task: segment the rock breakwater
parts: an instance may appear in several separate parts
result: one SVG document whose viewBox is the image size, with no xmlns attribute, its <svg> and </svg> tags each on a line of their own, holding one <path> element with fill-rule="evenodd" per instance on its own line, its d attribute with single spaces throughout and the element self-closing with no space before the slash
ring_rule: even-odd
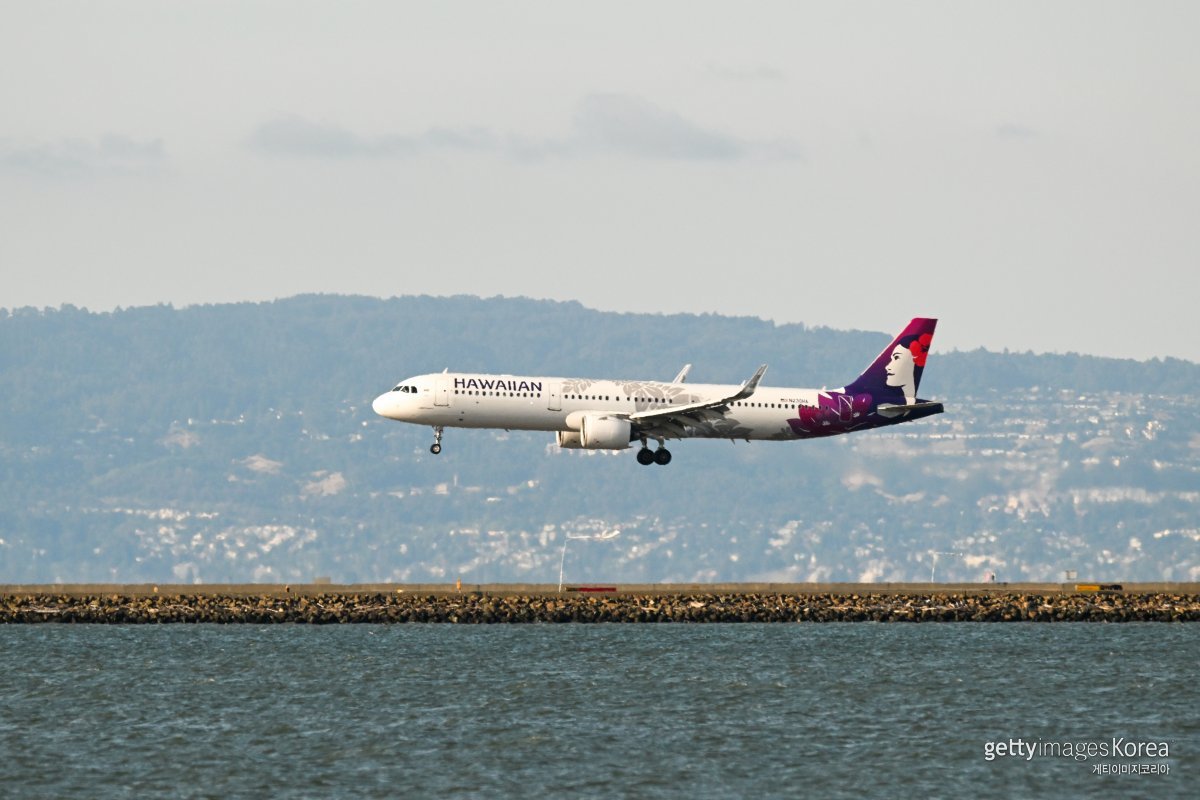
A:
<svg viewBox="0 0 1200 800">
<path fill-rule="evenodd" d="M 255 624 L 428 623 L 486 624 L 540 623 L 927 622 L 1200 622 L 1200 595 L 1156 594 L 879 594 L 716 594 L 656 595 L 618 594 L 601 596 L 555 595 L 503 596 L 478 593 L 427 595 L 372 593 L 332 594 L 304 596 L 250 595 L 187 595 L 157 596 L 107 595 L 79 596 L 42 594 L 0 596 L 0 624 L 29 623 L 148 624 L 181 623 Z"/>
</svg>

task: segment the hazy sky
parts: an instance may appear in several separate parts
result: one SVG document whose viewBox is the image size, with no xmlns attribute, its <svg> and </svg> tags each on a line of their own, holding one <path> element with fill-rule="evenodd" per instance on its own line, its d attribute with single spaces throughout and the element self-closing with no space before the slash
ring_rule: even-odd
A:
<svg viewBox="0 0 1200 800">
<path fill-rule="evenodd" d="M 0 307 L 78 305 L 90 308 L 268 299 L 304 292 L 509 295 L 578 300 L 597 309 L 735 314 L 842 328 L 896 331 L 913 315 L 940 316 L 937 346 L 1200 358 L 1200 4 L 1155 2 L 906 3 L 562 2 L 0 2 Z"/>
</svg>

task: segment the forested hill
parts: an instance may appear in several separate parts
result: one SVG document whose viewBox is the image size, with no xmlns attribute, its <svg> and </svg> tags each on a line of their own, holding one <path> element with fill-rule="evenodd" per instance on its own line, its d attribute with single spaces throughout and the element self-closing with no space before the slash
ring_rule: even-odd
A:
<svg viewBox="0 0 1200 800">
<path fill-rule="evenodd" d="M 299 578 L 330 572 L 340 579 L 437 578 L 546 579 L 546 559 L 569 531 L 622 527 L 621 545 L 591 552 L 593 567 L 613 579 L 869 576 L 891 579 L 919 578 L 933 549 L 972 551 L 980 569 L 1022 570 L 1025 578 L 1052 576 L 1062 564 L 1030 564 L 1032 529 L 1068 551 L 1061 562 L 1111 564 L 1115 536 L 1127 551 L 1130 525 L 1144 530 L 1125 567 L 1149 579 L 1189 567 L 1148 552 L 1147 534 L 1169 544 L 1195 526 L 1195 508 L 1182 486 L 1195 479 L 1194 401 L 1200 366 L 1172 359 L 1141 362 L 1071 355 L 933 350 L 921 395 L 947 402 L 944 417 L 844 442 L 730 447 L 698 442 L 676 445 L 677 463 L 657 472 L 638 467 L 628 452 L 613 458 L 551 452 L 548 435 L 450 431 L 442 459 L 423 454 L 429 431 L 374 419 L 369 400 L 402 377 L 443 369 L 553 375 L 668 379 L 690 361 L 694 382 L 741 382 L 765 361 L 768 385 L 839 386 L 855 376 L 908 319 L 880 320 L 886 332 L 840 331 L 719 315 L 606 314 L 571 303 L 517 299 L 303 296 L 269 303 L 133 308 L 98 314 L 70 307 L 0 311 L 0 493 L 0 580 Z M 1087 538 L 1077 493 L 1118 490 L 1113 525 Z M 939 490 L 890 470 L 937 471 L 961 457 Z M 996 436 L 986 456 L 946 441 Z"/>
<path fill-rule="evenodd" d="M 0 312 L 0 368 L 4 374 L 5 439 L 33 441 L 65 423 L 60 415 L 68 411 L 127 426 L 159 427 L 179 418 L 227 418 L 265 407 L 321 414 L 342 401 L 365 400 L 402 376 L 440 370 L 669 379 L 683 363 L 695 363 L 691 379 L 703 382 L 741 382 L 763 361 L 771 365 L 765 385 L 839 386 L 858 374 L 894 333 L 849 332 L 717 315 L 620 314 L 594 311 L 575 303 L 461 296 L 380 299 L 336 296 L 302 296 L 273 302 L 187 307 L 154 306 L 95 313 L 70 307 L 42 310 L 26 308 Z M 1024 389 L 1180 393 L 1200 387 L 1200 365 L 1172 359 L 1141 362 L 1076 355 L 936 351 L 921 393 L 953 402 L 955 396 Z M 888 320 L 897 331 L 907 319 Z"/>
</svg>

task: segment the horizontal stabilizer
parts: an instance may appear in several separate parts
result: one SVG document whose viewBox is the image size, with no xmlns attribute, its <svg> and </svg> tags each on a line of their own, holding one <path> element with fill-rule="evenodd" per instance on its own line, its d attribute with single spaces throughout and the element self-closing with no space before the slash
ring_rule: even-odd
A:
<svg viewBox="0 0 1200 800">
<path fill-rule="evenodd" d="M 932 411 L 935 413 L 940 413 L 944 411 L 944 405 L 939 402 L 920 401 L 915 403 L 900 405 L 881 405 L 876 409 L 879 414 L 886 417 L 897 417 L 915 411 Z"/>
</svg>

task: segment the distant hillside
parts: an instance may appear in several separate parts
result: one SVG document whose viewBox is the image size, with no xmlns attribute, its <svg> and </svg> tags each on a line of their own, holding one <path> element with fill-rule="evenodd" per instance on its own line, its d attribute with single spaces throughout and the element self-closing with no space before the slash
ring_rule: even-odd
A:
<svg viewBox="0 0 1200 800">
<path fill-rule="evenodd" d="M 691 442 L 675 445 L 676 461 L 668 469 L 640 469 L 630 454 L 561 453 L 548 435 L 451 430 L 442 457 L 427 454 L 428 430 L 376 419 L 369 400 L 402 377 L 443 368 L 564 375 L 669 378 L 691 361 L 693 381 L 738 382 L 766 361 L 769 385 L 839 385 L 855 375 L 888 342 L 886 333 L 849 332 L 711 315 L 613 314 L 569 303 L 516 299 L 303 296 L 271 303 L 137 308 L 99 314 L 72 308 L 0 313 L 0 473 L 0 582 L 62 580 L 299 580 L 327 574 L 339 580 L 556 580 L 564 536 L 619 529 L 616 540 L 572 542 L 565 562 L 568 574 L 616 580 L 927 579 L 934 551 L 964 553 L 940 558 L 938 578 L 1059 579 L 1063 570 L 1122 579 L 1197 579 L 1200 365 L 1175 360 L 1138 362 L 1088 356 L 933 351 L 921 394 L 946 401 L 948 414 L 896 430 L 794 444 Z"/>
</svg>

